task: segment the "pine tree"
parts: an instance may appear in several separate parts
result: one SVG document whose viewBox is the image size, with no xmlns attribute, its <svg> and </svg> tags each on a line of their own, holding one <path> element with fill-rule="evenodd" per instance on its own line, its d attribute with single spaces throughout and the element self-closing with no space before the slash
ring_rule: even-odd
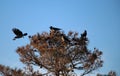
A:
<svg viewBox="0 0 120 76">
<path fill-rule="evenodd" d="M 79 34 L 75 32 L 69 31 L 68 34 L 63 33 L 61 30 L 53 30 L 53 29 L 48 32 L 38 33 L 32 36 L 29 36 L 30 43 L 25 46 L 19 47 L 18 47 L 16 51 L 19 55 L 20 57 L 20 61 L 27 66 L 27 69 L 22 71 L 20 70 L 14 69 L 16 73 L 20 73 L 22 75 L 19 75 L 15 74 L 18 76 L 23 76 L 23 74 L 26 76 L 39 76 L 48 75 L 52 74 L 52 76 L 69 76 L 76 75 L 76 70 L 78 70 L 82 72 L 80 76 L 83 76 L 88 74 L 101 67 L 102 67 L 103 63 L 103 60 L 101 59 L 102 51 L 98 50 L 100 49 L 95 48 L 92 51 L 88 49 L 88 46 L 89 40 L 87 37 L 87 33 L 86 29 L 80 36 Z M 6 67 L 1 65 L 0 68 L 0 73 L 0 74 L 4 74 L 3 75 L 6 76 L 5 73 L 9 72 L 1 69 L 2 68 L 8 68 Z M 39 69 L 43 69 L 48 70 L 44 74 L 39 72 L 38 73 Z M 39 67 L 38 71 L 37 72 L 33 70 L 34 65 Z M 13 73 L 11 70 L 14 70 L 9 68 L 10 69 L 9 73 L 7 74 L 13 74 L 10 76 L 14 76 L 14 74 Z M 101 74 L 97 74 L 97 76 L 98 76 Z"/>
</svg>

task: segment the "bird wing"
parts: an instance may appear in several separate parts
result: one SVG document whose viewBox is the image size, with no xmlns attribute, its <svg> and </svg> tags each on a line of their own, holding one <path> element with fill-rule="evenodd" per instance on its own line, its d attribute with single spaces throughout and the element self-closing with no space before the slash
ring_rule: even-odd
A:
<svg viewBox="0 0 120 76">
<path fill-rule="evenodd" d="M 23 35 L 22 31 L 18 30 L 20 29 L 14 28 L 12 30 L 15 35 L 20 36 L 18 35 Z"/>
</svg>

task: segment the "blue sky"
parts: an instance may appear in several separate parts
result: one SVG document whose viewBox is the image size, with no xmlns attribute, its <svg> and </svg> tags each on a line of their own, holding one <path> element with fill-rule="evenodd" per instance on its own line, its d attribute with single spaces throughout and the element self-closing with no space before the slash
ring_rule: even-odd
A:
<svg viewBox="0 0 120 76">
<path fill-rule="evenodd" d="M 89 46 L 88 44 L 89 49 L 93 50 L 94 47 L 99 48 L 99 50 L 103 51 L 103 55 L 102 57 L 104 61 L 104 67 L 100 69 L 96 72 L 106 73 L 111 70 L 115 70 L 120 76 L 120 69 L 119 65 L 120 63 L 119 61 L 120 57 L 119 52 L 120 54 L 119 42 L 120 44 L 120 33 L 119 35 L 120 29 L 120 1 L 118 0 L 0 0 L 0 27 L 1 25 L 0 32 L 0 43 L 1 41 L 0 48 L 0 64 L 9 65 L 7 66 L 16 67 L 22 67 L 22 65 L 19 61 L 19 57 L 15 52 L 18 46 L 23 46 L 29 43 L 29 41 L 27 37 L 14 41 L 12 40 L 14 36 L 14 35 L 11 30 L 14 27 L 21 29 L 23 32 L 27 32 L 29 35 L 33 35 L 37 33 L 38 32 L 42 33 L 41 32 L 45 31 L 49 32 L 49 26 L 51 25 L 62 28 L 66 33 L 70 30 L 75 31 L 81 33 L 86 29 L 88 32 L 88 37 L 90 41 Z"/>
</svg>

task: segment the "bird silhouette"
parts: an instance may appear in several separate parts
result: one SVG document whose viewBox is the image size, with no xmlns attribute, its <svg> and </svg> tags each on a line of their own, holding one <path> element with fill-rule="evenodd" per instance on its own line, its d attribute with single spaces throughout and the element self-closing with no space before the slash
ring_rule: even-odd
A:
<svg viewBox="0 0 120 76">
<path fill-rule="evenodd" d="M 27 35 L 27 33 L 22 33 L 22 31 L 18 30 L 20 29 L 14 28 L 12 30 L 15 35 L 17 35 L 12 39 L 15 40 L 19 38 L 21 38 Z"/>
<path fill-rule="evenodd" d="M 55 31 L 62 30 L 59 28 L 55 28 L 57 27 L 50 26 L 50 30 Z"/>
<path fill-rule="evenodd" d="M 81 37 L 86 37 L 87 36 L 87 32 L 86 29 L 83 33 L 82 35 L 81 33 Z"/>
</svg>

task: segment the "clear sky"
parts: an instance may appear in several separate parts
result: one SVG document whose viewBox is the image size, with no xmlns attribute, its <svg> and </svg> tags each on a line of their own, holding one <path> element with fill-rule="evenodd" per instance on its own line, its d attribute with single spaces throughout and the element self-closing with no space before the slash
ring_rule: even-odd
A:
<svg viewBox="0 0 120 76">
<path fill-rule="evenodd" d="M 116 72 L 120 75 L 120 48 L 120 44 L 119 46 L 120 40 L 120 33 L 119 35 L 120 29 L 120 0 L 0 0 L 0 43 L 0 64 L 9 65 L 7 66 L 16 67 L 22 67 L 22 63 L 19 62 L 19 57 L 17 53 L 16 52 L 17 47 L 19 46 L 23 46 L 29 43 L 29 41 L 28 37 L 14 41 L 12 40 L 14 36 L 14 35 L 11 30 L 14 27 L 21 29 L 23 32 L 27 32 L 29 35 L 33 35 L 37 33 L 38 32 L 42 33 L 41 32 L 45 31 L 49 32 L 49 26 L 52 25 L 56 27 L 62 28 L 66 33 L 70 30 L 72 30 L 81 33 L 86 29 L 88 32 L 88 37 L 90 41 L 89 46 L 88 44 L 89 49 L 93 50 L 94 47 L 99 48 L 99 50 L 103 51 L 103 55 L 102 57 L 104 61 L 104 65 L 102 69 L 97 70 L 97 72 L 106 73 L 111 70 L 117 71 Z"/>
</svg>

